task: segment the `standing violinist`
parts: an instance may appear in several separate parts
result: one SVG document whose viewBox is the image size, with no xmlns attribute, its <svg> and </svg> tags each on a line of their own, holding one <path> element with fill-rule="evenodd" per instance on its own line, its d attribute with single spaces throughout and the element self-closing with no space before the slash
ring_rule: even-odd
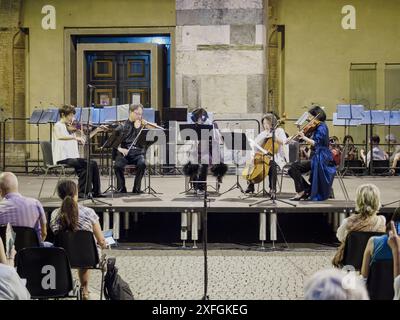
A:
<svg viewBox="0 0 400 320">
<path fill-rule="evenodd" d="M 89 166 L 89 174 L 87 174 L 87 160 L 80 157 L 78 147 L 78 142 L 85 144 L 85 138 L 77 136 L 76 134 L 69 131 L 68 129 L 73 121 L 76 112 L 74 106 L 68 105 L 64 105 L 59 109 L 60 119 L 54 126 L 52 134 L 52 148 L 53 162 L 57 164 L 64 164 L 73 167 L 79 179 L 79 197 L 84 198 L 86 194 L 92 193 L 93 197 L 104 197 L 101 193 L 100 178 L 98 166 L 96 161 L 91 160 Z M 100 128 L 94 130 L 90 133 L 89 138 L 101 130 Z"/>
<path fill-rule="evenodd" d="M 305 142 L 311 145 L 311 153 L 310 160 L 295 161 L 287 172 L 294 181 L 296 191 L 296 195 L 290 200 L 298 201 L 304 199 L 322 201 L 328 199 L 331 193 L 331 189 L 336 170 L 335 164 L 333 160 L 332 154 L 329 148 L 329 131 L 325 122 L 326 118 L 326 114 L 322 108 L 318 106 L 313 106 L 309 111 L 309 118 L 311 121 L 308 126 L 313 129 L 310 137 L 307 137 L 303 131 L 298 132 L 297 136 Z M 310 184 L 303 178 L 302 174 L 310 172 Z"/>
<path fill-rule="evenodd" d="M 266 113 L 263 117 L 261 121 L 264 129 L 256 138 L 254 142 L 257 146 L 253 146 L 253 153 L 258 150 L 257 147 L 263 147 L 266 141 L 273 138 L 273 130 L 275 130 L 275 143 L 279 145 L 278 151 L 274 155 L 274 162 L 271 155 L 270 159 L 268 175 L 269 179 L 269 192 L 272 198 L 276 195 L 277 172 L 277 165 L 282 169 L 287 161 L 287 148 L 286 144 L 287 138 L 286 134 L 283 128 L 277 127 L 278 121 L 275 115 L 271 113 Z M 248 193 L 254 193 L 254 182 L 248 181 L 248 186 L 245 192 Z"/>
<path fill-rule="evenodd" d="M 154 126 L 143 119 L 143 106 L 140 104 L 131 104 L 129 107 L 129 116 L 127 120 L 116 128 L 117 134 L 122 135 L 121 145 L 117 149 L 118 152 L 115 160 L 114 169 L 117 180 L 117 191 L 120 193 L 127 193 L 125 182 L 124 171 L 126 165 L 131 164 L 136 165 L 136 173 L 132 193 L 137 194 L 144 193 L 141 190 L 141 182 L 146 168 L 145 157 L 145 149 L 135 146 L 132 144 L 138 136 L 142 128 L 153 128 Z"/>
</svg>

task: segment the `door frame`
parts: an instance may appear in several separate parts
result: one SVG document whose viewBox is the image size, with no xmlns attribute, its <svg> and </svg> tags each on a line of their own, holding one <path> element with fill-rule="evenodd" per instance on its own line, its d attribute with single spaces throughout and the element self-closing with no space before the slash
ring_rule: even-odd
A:
<svg viewBox="0 0 400 320">
<path fill-rule="evenodd" d="M 86 44 L 77 44 L 77 104 L 80 106 L 87 106 L 85 85 L 86 81 L 86 73 L 87 67 L 85 53 L 87 51 L 150 51 L 150 69 L 151 107 L 156 110 L 160 110 L 162 106 L 162 91 L 163 87 L 161 74 L 162 66 L 159 65 L 160 61 L 162 64 L 161 56 L 161 49 L 157 44 L 149 43 L 106 43 Z"/>
<path fill-rule="evenodd" d="M 132 28 L 68 28 L 64 28 L 64 104 L 77 104 L 77 54 L 77 50 L 72 37 L 87 35 L 93 36 L 95 35 L 102 36 L 106 35 L 117 36 L 152 35 L 163 35 L 170 36 L 171 41 L 170 60 L 170 106 L 175 108 L 176 102 L 175 77 L 176 50 L 175 52 L 175 27 L 164 27 Z M 162 99 L 158 98 L 160 104 L 162 103 Z"/>
</svg>

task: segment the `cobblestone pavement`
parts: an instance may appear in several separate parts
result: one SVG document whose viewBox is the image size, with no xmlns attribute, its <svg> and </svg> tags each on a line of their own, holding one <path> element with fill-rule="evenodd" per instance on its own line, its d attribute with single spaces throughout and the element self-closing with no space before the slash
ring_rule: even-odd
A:
<svg viewBox="0 0 400 320">
<path fill-rule="evenodd" d="M 242 250 L 215 250 L 209 251 L 208 258 L 209 293 L 210 299 L 252 299 L 259 300 L 282 299 L 303 299 L 303 286 L 306 279 L 318 270 L 331 267 L 330 263 L 335 251 L 330 249 L 325 250 L 296 249 L 288 251 L 271 251 L 267 252 Z M 140 300 L 201 299 L 203 292 L 203 254 L 201 250 L 190 251 L 174 250 L 108 250 L 106 255 L 116 257 L 120 275 L 129 285 L 136 299 Z M 95 270 L 91 274 L 90 285 L 91 299 L 99 299 L 100 277 L 100 272 Z"/>
</svg>

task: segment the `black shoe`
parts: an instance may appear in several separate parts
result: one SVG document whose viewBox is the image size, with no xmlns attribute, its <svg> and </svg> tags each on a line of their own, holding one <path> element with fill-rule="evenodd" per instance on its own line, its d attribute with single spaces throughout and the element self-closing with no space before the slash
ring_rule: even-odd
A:
<svg viewBox="0 0 400 320">
<path fill-rule="evenodd" d="M 106 196 L 102 194 L 93 194 L 93 198 L 106 198 Z"/>
<path fill-rule="evenodd" d="M 309 194 L 305 192 L 302 196 L 298 196 L 290 198 L 289 200 L 294 201 L 307 200 L 309 198 Z"/>
<path fill-rule="evenodd" d="M 245 192 L 246 193 L 254 193 L 255 189 L 254 184 L 249 184 Z"/>
<path fill-rule="evenodd" d="M 80 199 L 84 199 L 85 198 L 85 194 L 83 193 L 78 193 L 78 198 Z"/>
<path fill-rule="evenodd" d="M 120 194 L 127 193 L 127 189 L 125 188 L 121 188 L 123 189 L 119 189 L 115 192 L 118 193 L 122 193 Z"/>
<path fill-rule="evenodd" d="M 142 194 L 145 193 L 141 190 L 137 189 L 133 189 L 132 192 L 134 194 Z"/>
</svg>

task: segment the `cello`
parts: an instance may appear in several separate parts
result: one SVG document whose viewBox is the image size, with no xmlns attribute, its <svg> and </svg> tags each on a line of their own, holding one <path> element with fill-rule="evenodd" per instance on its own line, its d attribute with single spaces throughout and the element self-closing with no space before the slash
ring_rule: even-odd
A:
<svg viewBox="0 0 400 320">
<path fill-rule="evenodd" d="M 270 167 L 270 163 L 272 160 L 273 154 L 276 154 L 279 150 L 279 145 L 275 140 L 274 144 L 272 137 L 268 137 L 262 146 L 257 145 L 254 141 L 249 139 L 252 144 L 258 149 L 254 156 L 247 164 L 242 173 L 243 178 L 253 184 L 257 184 L 263 181 L 268 174 Z M 278 121 L 274 129 L 278 126 L 280 121 Z"/>
</svg>

